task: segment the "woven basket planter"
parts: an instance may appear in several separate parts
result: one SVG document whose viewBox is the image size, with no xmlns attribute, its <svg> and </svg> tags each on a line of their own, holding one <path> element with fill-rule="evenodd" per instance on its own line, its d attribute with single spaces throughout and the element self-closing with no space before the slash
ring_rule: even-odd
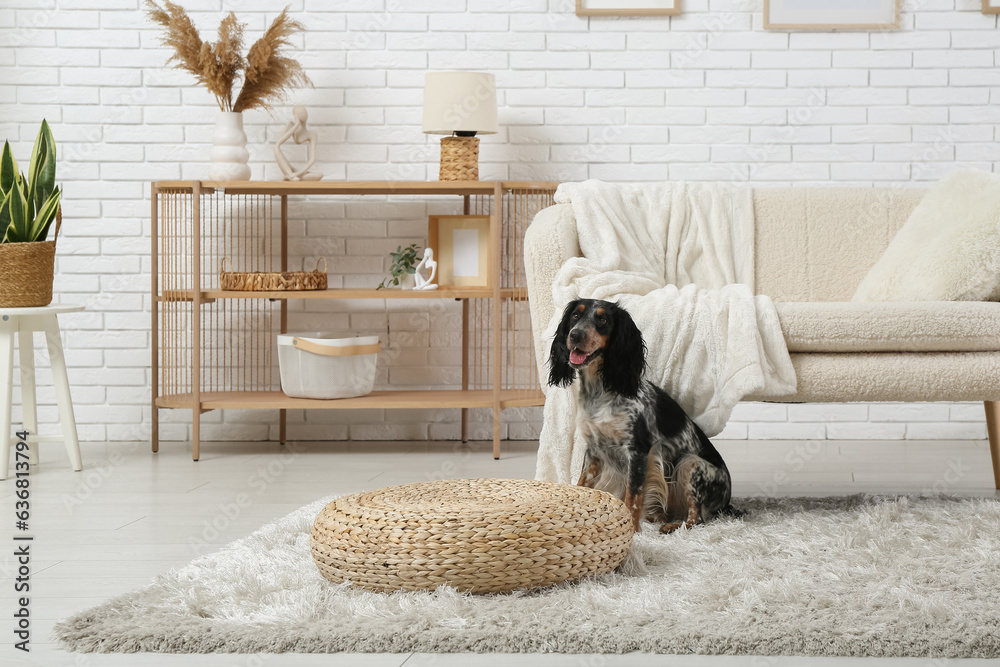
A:
<svg viewBox="0 0 1000 667">
<path fill-rule="evenodd" d="M 466 479 L 408 484 L 340 497 L 329 504 L 316 517 L 310 539 L 313 558 L 323 576 L 335 583 L 347 582 L 371 591 L 432 590 L 444 584 L 464 592 L 498 593 L 544 586 L 612 571 L 626 558 L 633 534 L 632 519 L 624 503 L 610 494 L 583 487 L 527 480 Z"/>
<path fill-rule="evenodd" d="M 458 180 L 479 180 L 478 160 L 479 156 L 479 137 L 461 137 L 454 136 L 441 138 L 441 151 L 439 180 L 443 181 Z"/>
<path fill-rule="evenodd" d="M 5 308 L 46 306 L 52 302 L 56 242 L 61 224 L 61 211 L 57 216 L 55 233 L 52 241 L 17 243 L 0 243 L 0 266 L 2 273 L 0 280 L 0 307 Z"/>
<path fill-rule="evenodd" d="M 327 289 L 327 264 L 326 259 L 321 257 L 317 262 L 316 270 L 309 272 L 304 271 L 296 272 L 243 272 L 225 271 L 229 258 L 222 258 L 219 277 L 220 289 L 228 291 L 300 291 L 323 290 Z M 320 261 L 323 265 L 323 271 L 319 270 Z"/>
</svg>

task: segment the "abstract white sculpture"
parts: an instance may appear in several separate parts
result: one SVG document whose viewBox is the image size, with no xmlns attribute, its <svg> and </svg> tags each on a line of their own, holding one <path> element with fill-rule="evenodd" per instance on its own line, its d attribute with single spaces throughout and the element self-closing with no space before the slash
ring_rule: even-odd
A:
<svg viewBox="0 0 1000 667">
<path fill-rule="evenodd" d="M 322 179 L 323 173 L 309 171 L 316 161 L 316 149 L 318 141 L 316 132 L 307 130 L 306 124 L 308 117 L 306 109 L 300 105 L 295 105 L 293 109 L 294 121 L 288 124 L 284 132 L 277 140 L 274 147 L 274 155 L 280 169 L 284 176 L 283 180 L 292 181 L 317 181 Z M 308 160 L 304 168 L 296 170 L 291 166 L 281 150 L 281 145 L 292 138 L 296 144 L 308 143 Z"/>
<path fill-rule="evenodd" d="M 415 268 L 414 278 L 415 282 L 414 290 L 418 290 L 429 291 L 437 289 L 439 285 L 432 283 L 436 275 L 437 263 L 433 258 L 433 250 L 430 248 L 426 248 L 422 259 Z M 426 279 L 421 272 L 423 270 L 429 271 Z"/>
</svg>

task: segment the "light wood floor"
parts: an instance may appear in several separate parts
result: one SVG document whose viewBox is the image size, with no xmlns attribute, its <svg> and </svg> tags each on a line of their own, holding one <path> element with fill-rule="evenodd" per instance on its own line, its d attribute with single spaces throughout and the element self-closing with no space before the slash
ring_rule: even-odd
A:
<svg viewBox="0 0 1000 667">
<path fill-rule="evenodd" d="M 291 444 L 285 448 L 263 443 L 210 443 L 203 445 L 201 462 L 190 461 L 190 448 L 182 443 L 164 443 L 159 454 L 152 455 L 144 443 L 83 443 L 84 471 L 73 474 L 60 445 L 43 445 L 40 465 L 32 468 L 32 652 L 29 660 L 12 648 L 12 548 L 14 487 L 11 480 L 0 482 L 3 585 L 0 596 L 0 663 L 87 667 L 94 665 L 199 665 L 254 666 L 343 665 L 362 667 L 422 667 L 483 666 L 610 667 L 660 664 L 763 667 L 856 664 L 941 666 L 959 662 L 927 659 L 882 661 L 835 659 L 561 655 L 200 655 L 73 655 L 60 651 L 49 636 L 54 621 L 142 585 L 155 575 L 255 530 L 262 524 L 319 497 L 429 479 L 472 477 L 532 478 L 536 443 L 505 443 L 503 460 L 493 461 L 488 443 L 470 443 L 465 450 L 456 443 L 381 443 Z M 976 441 L 722 441 L 717 444 L 734 475 L 735 495 L 837 495 L 861 492 L 939 492 L 994 497 L 987 443 Z M 967 664 L 995 664 L 999 661 L 961 661 Z M 235 516 L 231 510 L 236 503 L 244 505 Z M 208 544 L 192 544 L 193 537 Z"/>
</svg>

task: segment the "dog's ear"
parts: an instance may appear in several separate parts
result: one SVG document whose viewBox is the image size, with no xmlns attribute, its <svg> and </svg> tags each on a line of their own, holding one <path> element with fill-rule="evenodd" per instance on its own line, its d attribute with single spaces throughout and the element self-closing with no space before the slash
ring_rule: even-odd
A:
<svg viewBox="0 0 1000 667">
<path fill-rule="evenodd" d="M 642 335 L 629 314 L 620 307 L 616 307 L 613 320 L 614 326 L 600 367 L 605 390 L 630 398 L 635 398 L 638 394 L 645 366 L 646 350 Z"/>
<path fill-rule="evenodd" d="M 550 386 L 570 386 L 576 378 L 576 372 L 569 364 L 569 350 L 566 343 L 571 327 L 571 316 L 578 304 L 578 301 L 572 301 L 566 307 L 560 324 L 552 339 L 549 362 L 550 372 L 548 382 Z"/>
</svg>

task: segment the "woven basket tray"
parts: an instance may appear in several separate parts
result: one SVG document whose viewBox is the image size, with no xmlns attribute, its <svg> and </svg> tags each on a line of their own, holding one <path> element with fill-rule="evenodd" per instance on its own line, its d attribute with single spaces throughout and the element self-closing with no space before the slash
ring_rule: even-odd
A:
<svg viewBox="0 0 1000 667">
<path fill-rule="evenodd" d="M 327 263 L 324 256 L 317 260 L 316 270 L 309 272 L 241 272 L 227 271 L 226 267 L 229 262 L 228 258 L 222 258 L 219 277 L 220 289 L 228 291 L 298 291 L 321 290 L 327 289 Z M 320 261 L 323 265 L 323 271 L 319 270 Z"/>
<path fill-rule="evenodd" d="M 632 519 L 623 501 L 607 493 L 577 486 L 525 480 L 468 479 L 414 483 L 345 496 L 328 504 L 315 519 L 310 541 L 313 558 L 323 576 L 336 583 L 348 581 L 362 588 L 379 592 L 402 590 L 432 590 L 442 585 L 474 593 L 493 593 L 544 586 L 613 571 L 627 556 L 633 534 Z"/>
</svg>

